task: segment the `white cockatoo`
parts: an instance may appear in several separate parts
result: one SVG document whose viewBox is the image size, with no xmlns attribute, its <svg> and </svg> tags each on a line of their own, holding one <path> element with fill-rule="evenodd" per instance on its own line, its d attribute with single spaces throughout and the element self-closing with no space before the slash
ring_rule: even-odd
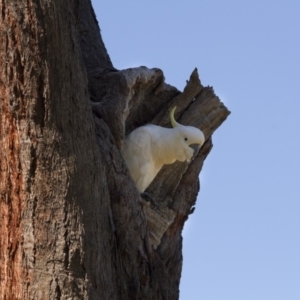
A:
<svg viewBox="0 0 300 300">
<path fill-rule="evenodd" d="M 160 126 L 149 124 L 136 129 L 126 136 L 121 153 L 124 159 L 137 188 L 140 193 L 143 193 L 153 180 L 164 164 L 171 164 L 178 160 L 182 162 L 186 161 L 190 162 L 194 154 L 194 150 L 189 145 L 197 144 L 200 147 L 204 144 L 205 138 L 202 131 L 195 127 L 182 125 L 176 122 L 174 118 L 174 114 L 176 107 L 174 107 L 170 113 L 170 118 L 173 128 L 165 128 Z"/>
</svg>

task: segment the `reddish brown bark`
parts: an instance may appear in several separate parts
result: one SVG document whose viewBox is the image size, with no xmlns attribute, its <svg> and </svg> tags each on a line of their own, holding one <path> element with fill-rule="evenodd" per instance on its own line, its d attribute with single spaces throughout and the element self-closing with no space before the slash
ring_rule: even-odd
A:
<svg viewBox="0 0 300 300">
<path fill-rule="evenodd" d="M 1 104 L 0 121 L 1 150 L 0 161 L 1 170 L 0 179 L 0 193 L 1 197 L 0 208 L 1 217 L 0 232 L 0 259 L 1 263 L 0 276 L 0 288 L 2 296 L 7 299 L 21 298 L 22 283 L 19 278 L 26 278 L 28 275 L 27 270 L 22 267 L 22 244 L 21 246 L 23 227 L 21 222 L 26 204 L 26 177 L 22 169 L 23 160 L 22 137 L 25 129 L 22 122 L 26 114 L 25 103 L 25 87 L 28 87 L 24 72 L 25 71 L 23 58 L 22 39 L 22 30 L 18 14 L 20 9 L 19 7 L 13 8 L 8 4 L 1 2 L 2 20 L 0 39 L 1 50 L 0 63 L 1 72 L 0 83 Z M 31 25 L 27 24 L 27 29 L 31 31 Z"/>
</svg>

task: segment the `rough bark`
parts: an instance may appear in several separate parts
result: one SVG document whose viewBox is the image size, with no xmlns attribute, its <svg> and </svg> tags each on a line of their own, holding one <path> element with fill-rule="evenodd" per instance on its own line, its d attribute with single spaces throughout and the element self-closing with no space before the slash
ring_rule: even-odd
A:
<svg viewBox="0 0 300 300">
<path fill-rule="evenodd" d="M 0 30 L 0 125 L 0 217 L 0 299 L 178 299 L 182 259 L 182 228 L 195 203 L 199 187 L 198 175 L 212 146 L 211 135 L 230 113 L 210 88 L 202 87 L 196 69 L 192 74 L 183 93 L 165 83 L 162 70 L 143 67 L 119 71 L 113 67 L 102 40 L 97 22 L 89 0 L 60 1 L 2 0 L 0 4 L 1 17 Z M 208 139 L 191 164 L 177 163 L 164 167 L 149 188 L 159 203 L 159 208 L 153 209 L 140 198 L 121 156 L 120 151 L 125 135 L 137 127 L 147 123 L 169 126 L 168 116 L 169 108 L 178 105 L 176 116 L 180 123 L 200 127 Z"/>
</svg>

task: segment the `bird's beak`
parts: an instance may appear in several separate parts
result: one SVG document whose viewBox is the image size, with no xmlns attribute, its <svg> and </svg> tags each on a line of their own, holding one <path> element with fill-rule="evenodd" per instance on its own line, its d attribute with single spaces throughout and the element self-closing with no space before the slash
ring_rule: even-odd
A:
<svg viewBox="0 0 300 300">
<path fill-rule="evenodd" d="M 192 160 L 195 158 L 198 153 L 200 149 L 201 148 L 199 144 L 192 144 L 188 146 L 190 147 L 194 150 L 194 154 L 193 155 Z"/>
</svg>

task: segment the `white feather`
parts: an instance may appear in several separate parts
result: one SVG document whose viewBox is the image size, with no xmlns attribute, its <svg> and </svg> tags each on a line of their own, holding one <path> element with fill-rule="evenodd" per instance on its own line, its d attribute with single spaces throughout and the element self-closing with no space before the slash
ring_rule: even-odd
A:
<svg viewBox="0 0 300 300">
<path fill-rule="evenodd" d="M 147 125 L 139 127 L 130 133 L 125 139 L 122 151 L 122 155 L 139 192 L 144 192 L 153 180 L 164 164 L 171 164 L 177 160 L 182 162 L 185 161 L 190 162 L 195 151 L 189 146 L 193 144 L 197 144 L 201 147 L 205 140 L 204 135 L 201 130 L 195 127 L 177 124 L 176 128 L 166 128 L 154 125 Z"/>
</svg>

